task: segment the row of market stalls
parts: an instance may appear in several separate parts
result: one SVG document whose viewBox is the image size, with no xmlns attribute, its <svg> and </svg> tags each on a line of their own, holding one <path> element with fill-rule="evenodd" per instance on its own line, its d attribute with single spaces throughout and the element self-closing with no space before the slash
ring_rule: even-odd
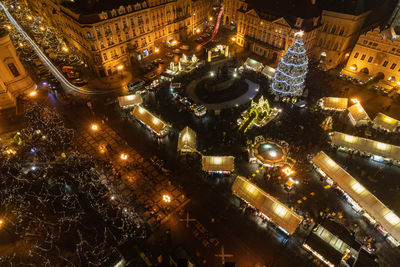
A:
<svg viewBox="0 0 400 267">
<path fill-rule="evenodd" d="M 163 121 L 159 118 L 154 115 L 146 109 L 140 106 L 135 105 L 131 113 L 135 118 L 137 120 L 145 125 L 150 131 L 154 133 L 159 137 L 163 137 L 168 134 L 168 124 Z"/>
<path fill-rule="evenodd" d="M 243 66 L 246 69 L 251 70 L 255 72 L 259 72 L 265 76 L 270 79 L 273 79 L 274 75 L 275 75 L 276 69 L 272 67 L 265 65 L 267 66 L 263 66 L 263 64 L 251 58 L 247 58 Z"/>
<path fill-rule="evenodd" d="M 273 223 L 286 234 L 291 235 L 294 233 L 303 220 L 303 217 L 298 214 L 282 203 L 275 198 L 265 192 L 254 184 L 249 181 L 244 177 L 238 176 L 234 182 L 232 187 L 233 194 L 256 209 L 261 217 L 268 220 L 269 222 Z"/>
<path fill-rule="evenodd" d="M 370 156 L 374 160 L 382 162 L 390 162 L 397 166 L 400 166 L 400 147 L 380 142 L 365 138 L 350 135 L 335 131 L 335 132 L 330 133 L 331 144 L 341 150 L 352 153 L 353 152 L 358 152 L 363 155 Z"/>
<path fill-rule="evenodd" d="M 321 176 L 325 178 L 327 183 L 335 187 L 343 193 L 348 202 L 355 211 L 361 213 L 372 225 L 376 226 L 393 246 L 399 246 L 400 234 L 400 218 L 392 211 L 388 208 L 362 185 L 326 154 L 322 150 L 312 158 L 311 162 Z"/>
<path fill-rule="evenodd" d="M 348 108 L 348 98 L 330 97 L 323 97 L 318 101 L 318 105 L 324 110 L 337 111 L 343 111 L 348 110 L 348 115 L 351 122 L 354 126 L 358 126 L 365 125 L 369 124 L 371 121 L 370 117 L 360 103 L 356 103 Z M 373 128 L 377 129 L 381 129 L 390 132 L 395 132 L 399 130 L 400 126 L 400 121 L 381 113 L 379 113 L 372 122 Z"/>
</svg>

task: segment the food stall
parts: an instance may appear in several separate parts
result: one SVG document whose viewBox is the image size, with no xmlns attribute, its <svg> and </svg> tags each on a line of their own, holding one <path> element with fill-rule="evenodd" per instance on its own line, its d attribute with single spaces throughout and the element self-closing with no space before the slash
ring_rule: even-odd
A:
<svg viewBox="0 0 400 267">
<path fill-rule="evenodd" d="M 187 126 L 179 133 L 178 140 L 177 151 L 181 154 L 179 155 L 184 155 L 188 153 L 191 153 L 196 151 L 196 140 L 197 136 L 195 132 L 190 128 Z"/>
<path fill-rule="evenodd" d="M 149 129 L 159 137 L 164 137 L 168 132 L 168 126 L 167 124 L 144 108 L 140 106 L 135 106 L 132 111 L 132 114 L 136 119 L 137 120 L 142 123 Z"/>
<path fill-rule="evenodd" d="M 234 171 L 234 157 L 232 156 L 202 156 L 202 170 L 209 173 L 229 174 Z"/>
<path fill-rule="evenodd" d="M 347 109 L 348 107 L 348 98 L 330 97 L 323 97 L 318 101 L 318 105 L 324 110 L 343 111 Z"/>
<path fill-rule="evenodd" d="M 378 115 L 374 118 L 373 123 L 373 128 L 378 129 L 383 129 L 389 132 L 397 132 L 400 126 L 400 121 L 399 121 L 384 114 L 380 113 L 378 113 Z"/>
<path fill-rule="evenodd" d="M 127 95 L 119 97 L 118 98 L 119 106 L 122 108 L 127 108 L 132 107 L 136 105 L 139 105 L 143 103 L 143 100 L 140 94 L 133 94 L 131 95 Z"/>
<path fill-rule="evenodd" d="M 357 126 L 367 125 L 370 121 L 370 119 L 368 115 L 360 103 L 356 103 L 348 108 L 349 113 L 348 114 L 350 120 L 353 125 L 354 126 L 359 127 Z"/>
<path fill-rule="evenodd" d="M 303 220 L 303 217 L 298 214 L 282 203 L 275 198 L 271 196 L 245 178 L 238 175 L 232 186 L 232 190 L 234 195 L 241 199 L 249 205 L 257 210 L 260 216 L 265 219 L 274 224 L 286 234 L 291 235 L 295 232 L 298 227 Z"/>
<path fill-rule="evenodd" d="M 326 154 L 322 150 L 312 158 L 311 162 L 314 166 L 319 174 L 325 178 L 327 183 L 333 185 L 344 194 L 344 196 L 353 209 L 363 215 L 370 223 L 378 228 L 384 235 L 389 243 L 397 247 L 400 245 L 400 218 L 392 211 L 388 208 L 362 185 Z"/>
</svg>

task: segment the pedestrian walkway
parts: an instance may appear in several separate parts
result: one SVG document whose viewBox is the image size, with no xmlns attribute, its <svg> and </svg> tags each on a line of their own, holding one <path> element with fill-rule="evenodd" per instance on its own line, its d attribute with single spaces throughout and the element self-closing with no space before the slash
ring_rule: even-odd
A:
<svg viewBox="0 0 400 267">
<path fill-rule="evenodd" d="M 157 227 L 161 222 L 165 218 L 186 204 L 188 200 L 177 187 L 172 184 L 168 176 L 145 159 L 132 148 L 113 130 L 106 124 L 101 124 L 96 132 L 86 129 L 78 129 L 76 133 L 76 139 L 78 148 L 81 152 L 106 161 L 111 163 L 114 169 L 113 174 L 107 180 L 116 186 L 117 199 L 120 199 L 127 203 L 131 203 L 136 210 L 142 215 L 142 219 L 152 228 Z M 170 202 L 165 202 L 164 195 L 169 195 Z"/>
</svg>

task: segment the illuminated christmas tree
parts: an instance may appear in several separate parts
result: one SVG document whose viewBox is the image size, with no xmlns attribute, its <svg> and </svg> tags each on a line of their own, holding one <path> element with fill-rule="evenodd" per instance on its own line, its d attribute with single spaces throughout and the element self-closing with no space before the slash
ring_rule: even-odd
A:
<svg viewBox="0 0 400 267">
<path fill-rule="evenodd" d="M 287 50 L 280 60 L 275 72 L 274 79 L 272 85 L 272 93 L 280 96 L 297 97 L 302 95 L 305 85 L 305 79 L 307 72 L 308 59 L 306 53 L 303 42 L 301 38 L 304 32 L 297 32 L 295 35 L 296 39 L 293 45 L 287 49 Z"/>
</svg>

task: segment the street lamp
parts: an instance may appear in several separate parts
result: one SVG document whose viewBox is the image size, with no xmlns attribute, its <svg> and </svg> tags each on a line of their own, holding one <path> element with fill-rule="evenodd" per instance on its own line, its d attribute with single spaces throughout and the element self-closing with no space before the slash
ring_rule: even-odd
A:
<svg viewBox="0 0 400 267">
<path fill-rule="evenodd" d="M 171 197 L 169 195 L 165 194 L 163 196 L 163 201 L 166 203 L 170 203 L 171 201 Z"/>
<path fill-rule="evenodd" d="M 45 31 L 45 28 L 42 26 L 39 27 L 39 28 L 42 32 Z"/>
<path fill-rule="evenodd" d="M 210 16 L 209 19 L 209 21 L 213 21 L 213 17 Z"/>
<path fill-rule="evenodd" d="M 123 153 L 120 155 L 120 158 L 123 160 L 127 160 L 128 156 L 127 154 Z"/>
<path fill-rule="evenodd" d="M 37 95 L 37 91 L 31 91 L 29 94 L 30 97 L 35 97 Z"/>
<path fill-rule="evenodd" d="M 237 40 L 235 39 L 237 38 L 233 37 L 230 39 L 234 42 Z"/>
<path fill-rule="evenodd" d="M 97 124 L 93 123 L 92 125 L 91 123 L 91 130 L 96 131 L 100 128 L 99 127 Z"/>
<path fill-rule="evenodd" d="M 33 17 L 30 15 L 28 15 L 27 18 L 29 20 L 33 20 Z"/>
<path fill-rule="evenodd" d="M 160 49 L 159 51 L 159 48 L 156 47 L 155 49 L 155 53 L 159 53 Z"/>
<path fill-rule="evenodd" d="M 196 33 L 200 33 L 201 30 L 200 29 L 196 29 Z"/>
<path fill-rule="evenodd" d="M 64 46 L 62 48 L 63 51 L 68 52 L 69 51 L 68 47 Z"/>
<path fill-rule="evenodd" d="M 11 30 L 13 28 L 9 25 L 8 25 L 5 27 L 9 30 Z"/>
</svg>

